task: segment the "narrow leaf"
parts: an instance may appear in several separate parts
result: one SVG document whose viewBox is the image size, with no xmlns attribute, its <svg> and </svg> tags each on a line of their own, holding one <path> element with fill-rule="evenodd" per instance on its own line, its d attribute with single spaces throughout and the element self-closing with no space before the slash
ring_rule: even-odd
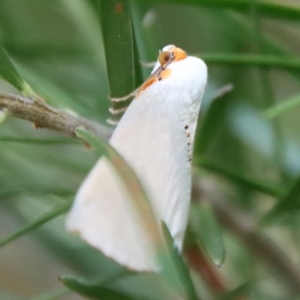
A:
<svg viewBox="0 0 300 300">
<path fill-rule="evenodd" d="M 63 299 L 61 298 L 69 294 L 70 294 L 70 290 L 63 288 L 58 290 L 45 293 L 41 294 L 43 295 L 36 296 L 32 298 L 28 299 L 31 300 L 54 300 Z"/>
<path fill-rule="evenodd" d="M 220 22 L 228 24 L 230 32 L 234 32 L 234 37 L 231 38 L 236 37 L 236 42 L 246 38 L 251 40 L 255 40 L 256 32 L 253 27 L 253 22 L 247 20 L 247 18 L 240 18 L 232 14 L 228 14 L 225 12 L 218 15 Z M 292 58 L 297 60 L 299 58 L 293 58 L 289 52 L 284 48 L 280 46 L 277 42 L 270 38 L 265 35 L 260 37 L 260 46 L 261 50 L 265 53 L 269 53 L 276 56 L 277 58 L 282 57 L 282 61 L 285 62 L 290 63 Z M 300 78 L 299 73 L 296 68 L 293 71 L 292 63 L 289 68 L 287 65 L 284 69 L 289 70 L 289 73 L 299 79 Z M 238 32 L 235 31 L 236 27 L 242 29 Z M 299 61 L 295 63 L 296 67 Z M 261 12 L 258 7 L 256 8 L 260 11 L 261 16 Z M 272 64 L 274 65 L 275 63 L 273 60 Z"/>
<path fill-rule="evenodd" d="M 199 299 L 197 295 L 188 269 L 182 257 L 175 246 L 174 241 L 171 235 L 167 226 L 163 221 L 162 224 L 162 229 L 163 233 L 167 246 L 170 257 L 175 266 L 175 268 L 180 278 L 182 285 L 184 286 L 187 297 L 187 299 L 191 300 L 195 300 Z"/>
<path fill-rule="evenodd" d="M 205 159 L 201 159 L 198 165 L 208 170 L 224 176 L 234 181 L 261 192 L 268 195 L 278 198 L 284 195 L 285 191 L 284 187 L 277 184 L 274 184 L 267 182 L 262 181 L 247 175 L 243 174 L 232 168 L 221 165 L 210 160 Z"/>
<path fill-rule="evenodd" d="M 98 0 L 100 11 L 100 21 L 102 29 L 105 51 L 110 89 L 111 97 L 121 97 L 129 94 L 135 90 L 137 86 L 141 85 L 142 81 L 142 74 L 137 49 L 130 9 L 130 4 L 128 0 L 112 0 L 108 1 L 104 0 Z M 112 103 L 112 109 L 116 111 L 120 110 L 124 112 L 132 99 L 125 101 Z M 111 116 L 110 121 L 114 122 L 118 122 L 123 113 Z"/>
<path fill-rule="evenodd" d="M 27 83 L 24 81 L 14 66 L 6 52 L 1 46 L 0 48 L 0 76 L 11 84 L 25 95 L 28 96 L 34 95 L 34 93 Z"/>
<path fill-rule="evenodd" d="M 283 113 L 287 112 L 295 108 L 300 105 L 300 94 L 297 94 L 297 95 L 286 100 L 285 100 L 278 104 L 270 108 L 263 113 L 263 116 L 268 119 L 272 119 L 278 116 Z"/>
<path fill-rule="evenodd" d="M 205 155 L 221 127 L 220 124 L 224 123 L 224 112 L 228 104 L 230 97 L 225 94 L 223 98 L 211 102 L 206 113 L 199 129 L 199 133 L 197 133 L 197 138 L 195 144 L 195 154 L 201 156 Z"/>
<path fill-rule="evenodd" d="M 0 141 L 3 142 L 21 143 L 26 144 L 45 145 L 52 145 L 69 144 L 79 145 L 79 142 L 73 139 L 63 138 L 52 138 L 54 139 L 48 138 L 49 139 L 34 138 L 24 137 L 26 138 L 21 137 L 5 136 L 0 136 Z"/>
<path fill-rule="evenodd" d="M 132 169 L 123 158 L 109 143 L 94 136 L 88 132 L 81 129 L 77 129 L 76 134 L 94 148 L 99 155 L 104 155 L 107 157 L 121 177 L 127 187 L 135 206 L 143 217 L 144 225 L 156 246 L 160 247 L 162 244 L 161 236 L 156 223 L 155 218 L 148 199 L 143 187 L 140 182 L 137 176 Z"/>
<path fill-rule="evenodd" d="M 246 299 L 247 299 L 247 297 L 253 288 L 253 284 L 252 282 L 248 282 L 243 284 L 242 284 L 234 289 L 224 294 L 217 298 L 219 300 L 230 300 L 237 299 L 235 300 L 241 299 L 239 300 Z"/>
<path fill-rule="evenodd" d="M 62 277 L 61 280 L 64 284 L 67 287 L 73 291 L 77 292 L 89 298 L 103 300 L 110 300 L 114 299 L 127 300 L 142 300 L 142 298 L 127 295 L 121 292 L 105 286 L 104 285 L 103 283 L 88 283 L 80 279 L 72 277 Z"/>
<path fill-rule="evenodd" d="M 71 206 L 71 202 L 67 202 L 55 208 L 39 217 L 28 224 L 21 228 L 11 235 L 1 241 L 0 242 L 0 247 L 1 247 L 21 236 L 38 227 L 55 218 L 59 216 L 68 211 Z"/>
<path fill-rule="evenodd" d="M 27 81 L 38 96 L 35 97 L 42 99 L 51 105 L 79 113 L 82 115 L 87 115 L 96 119 L 97 113 L 91 110 L 86 103 L 82 103 L 79 97 L 71 96 L 60 88 L 60 87 L 51 82 L 39 74 L 33 71 L 22 66 L 19 66 L 19 70 L 22 75 Z"/>
<path fill-rule="evenodd" d="M 232 53 L 203 53 L 195 55 L 201 57 L 205 62 L 209 64 L 228 65 L 247 66 L 251 67 L 255 66 L 264 67 L 269 67 L 296 71 L 300 70 L 300 58 L 296 57 L 273 55 L 246 54 Z"/>
<path fill-rule="evenodd" d="M 0 49 L 0 76 L 11 84 L 20 91 L 22 91 L 25 83 L 11 61 L 6 52 L 1 46 Z"/>
<path fill-rule="evenodd" d="M 129 0 L 113 0 L 107 1 L 99 1 L 101 27 L 102 27 L 106 58 L 108 75 L 111 93 L 111 96 L 116 97 L 120 97 L 128 94 L 134 90 L 136 86 L 136 71 L 140 69 L 138 65 L 138 59 L 137 55 L 132 22 L 130 11 Z"/>
<path fill-rule="evenodd" d="M 201 203 L 203 204 L 196 206 L 198 207 L 193 207 L 194 214 L 195 214 L 193 222 L 193 226 L 196 233 L 200 239 L 202 243 L 202 245 L 213 262 L 219 267 L 222 265 L 225 259 L 225 250 L 222 233 L 219 226 L 212 208 L 208 203 Z"/>
<path fill-rule="evenodd" d="M 296 210 L 300 210 L 300 176 L 298 176 L 291 186 L 287 193 L 282 197 L 279 200 L 279 201 L 271 211 L 266 214 L 262 221 L 263 224 L 267 224 L 271 222 L 278 217 L 282 217 L 284 212 L 290 212 Z"/>
<path fill-rule="evenodd" d="M 257 1 L 257 8 L 259 11 L 261 16 L 265 16 L 274 18 L 290 20 L 299 21 L 300 17 L 300 10 L 298 7 L 284 4 L 284 2 L 279 2 L 275 3 L 272 1 Z M 241 0 L 154 0 L 160 2 L 173 3 L 192 4 L 200 6 L 216 9 L 230 9 L 234 10 L 248 14 L 249 12 L 249 1 Z"/>
</svg>

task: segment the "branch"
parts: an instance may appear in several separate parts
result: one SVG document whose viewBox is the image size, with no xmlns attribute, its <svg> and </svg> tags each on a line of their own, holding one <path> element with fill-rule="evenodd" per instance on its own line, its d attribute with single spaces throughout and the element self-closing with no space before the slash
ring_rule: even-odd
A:
<svg viewBox="0 0 300 300">
<path fill-rule="evenodd" d="M 300 271 L 284 252 L 270 239 L 266 235 L 259 233 L 254 219 L 249 215 L 230 204 L 225 195 L 219 191 L 217 185 L 210 181 L 206 182 L 201 181 L 193 185 L 193 190 L 195 200 L 200 202 L 203 199 L 209 199 L 209 201 L 213 206 L 218 217 L 222 225 L 227 228 L 237 236 L 256 256 L 260 258 L 263 263 L 266 263 L 276 270 L 290 288 L 292 293 L 299 294 L 300 290 Z"/>
<path fill-rule="evenodd" d="M 92 122 L 83 118 L 55 108 L 41 101 L 36 101 L 32 99 L 20 96 L 10 94 L 0 93 L 0 110 L 6 111 L 12 116 L 32 122 L 37 128 L 46 128 L 57 131 L 72 137 L 76 137 L 75 131 L 78 127 L 82 127 L 99 137 L 107 140 L 111 136 L 112 130 L 104 126 Z"/>
</svg>

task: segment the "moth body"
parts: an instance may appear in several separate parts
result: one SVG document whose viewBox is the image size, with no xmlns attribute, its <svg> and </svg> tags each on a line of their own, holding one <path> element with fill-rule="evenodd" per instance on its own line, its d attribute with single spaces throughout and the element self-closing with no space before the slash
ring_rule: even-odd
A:
<svg viewBox="0 0 300 300">
<path fill-rule="evenodd" d="M 173 237 L 177 247 L 181 249 L 187 222 L 191 193 L 191 162 L 196 125 L 198 115 L 207 77 L 207 71 L 205 63 L 198 58 L 184 55 L 184 51 L 171 45 L 162 50 L 174 55 L 173 61 L 167 54 L 165 66 L 160 60 L 155 66 L 151 76 L 138 91 L 136 96 L 121 119 L 110 140 L 110 144 L 120 153 L 134 170 L 141 182 L 148 196 L 159 227 L 162 220 L 166 223 Z M 155 254 L 155 246 L 146 230 L 142 225 L 142 218 L 130 198 L 130 194 L 117 172 L 106 157 L 101 157 L 79 189 L 73 206 L 67 218 L 66 226 L 68 230 L 79 233 L 84 240 L 121 264 L 138 271 L 158 271 L 159 267 Z M 183 59 L 177 59 L 181 54 Z"/>
</svg>

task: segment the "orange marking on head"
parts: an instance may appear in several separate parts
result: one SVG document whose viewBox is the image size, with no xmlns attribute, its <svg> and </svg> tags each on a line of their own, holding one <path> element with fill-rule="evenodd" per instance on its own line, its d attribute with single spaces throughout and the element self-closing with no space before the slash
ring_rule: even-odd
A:
<svg viewBox="0 0 300 300">
<path fill-rule="evenodd" d="M 159 76 L 160 76 L 160 79 L 164 79 L 168 77 L 168 75 L 169 77 L 171 73 L 171 69 L 166 69 L 162 71 Z"/>
<path fill-rule="evenodd" d="M 187 53 L 183 50 L 180 48 L 174 47 L 170 49 L 169 49 L 166 51 L 162 51 L 159 53 L 158 60 L 161 66 L 164 66 L 173 62 L 179 61 L 184 59 L 187 57 Z"/>
<path fill-rule="evenodd" d="M 173 53 L 175 57 L 176 58 L 172 61 L 176 62 L 174 61 L 179 61 L 185 59 L 187 57 L 187 53 L 183 50 L 180 48 L 174 47 L 176 48 L 171 49 L 171 50 Z"/>
<path fill-rule="evenodd" d="M 166 78 L 170 76 L 171 74 L 171 69 L 167 69 L 168 65 L 174 62 L 182 60 L 186 58 L 187 57 L 187 53 L 183 50 L 174 46 L 174 47 L 165 51 L 162 51 L 159 53 L 158 60 L 161 66 L 156 70 L 157 72 L 152 75 L 138 90 L 136 94 L 137 97 L 141 92 L 145 90 L 151 85 L 156 82 Z"/>
</svg>

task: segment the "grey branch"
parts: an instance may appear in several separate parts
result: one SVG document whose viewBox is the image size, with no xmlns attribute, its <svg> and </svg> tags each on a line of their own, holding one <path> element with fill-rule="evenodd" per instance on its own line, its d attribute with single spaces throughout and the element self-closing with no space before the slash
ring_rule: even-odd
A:
<svg viewBox="0 0 300 300">
<path fill-rule="evenodd" d="M 97 124 L 78 116 L 66 112 L 55 108 L 41 101 L 35 101 L 29 98 L 10 94 L 0 93 L 0 110 L 6 111 L 12 116 L 32 122 L 37 128 L 46 128 L 57 131 L 72 137 L 76 137 L 75 130 L 79 127 L 83 127 L 97 136 L 101 138 L 107 139 L 111 136 L 112 130 L 104 126 Z"/>
</svg>

